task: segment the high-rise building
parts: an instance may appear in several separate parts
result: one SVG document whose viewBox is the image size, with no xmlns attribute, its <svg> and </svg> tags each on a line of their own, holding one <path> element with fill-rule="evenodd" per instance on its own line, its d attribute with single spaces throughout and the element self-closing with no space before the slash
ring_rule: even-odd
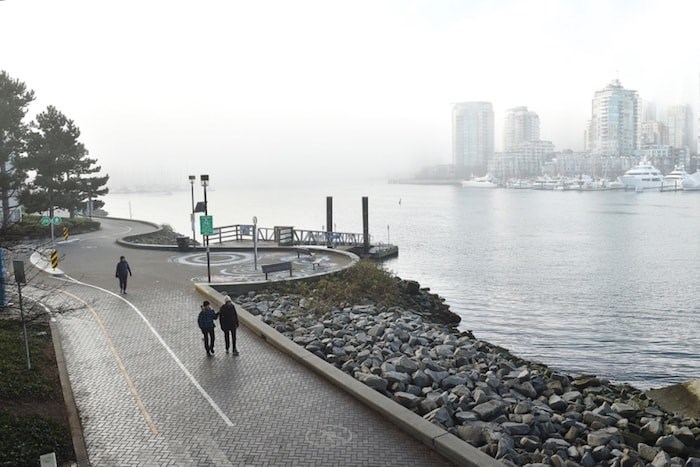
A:
<svg viewBox="0 0 700 467">
<path fill-rule="evenodd" d="M 648 120 L 641 123 L 640 144 L 640 148 L 646 148 L 650 146 L 667 145 L 668 143 L 668 129 L 663 123 L 653 120 Z"/>
<path fill-rule="evenodd" d="M 453 108 L 452 115 L 453 149 L 453 161 L 459 177 L 468 177 L 472 175 L 482 176 L 486 173 L 489 161 L 493 158 L 495 138 L 494 133 L 494 114 L 491 102 L 466 102 L 464 103 L 456 103 Z"/>
<path fill-rule="evenodd" d="M 668 144 L 677 149 L 687 148 L 694 153 L 695 151 L 695 140 L 693 134 L 693 116 L 691 107 L 687 105 L 670 106 L 667 111 Z"/>
<path fill-rule="evenodd" d="M 533 111 L 529 111 L 525 105 L 507 110 L 504 123 L 503 144 L 503 152 L 511 152 L 515 147 L 521 143 L 539 141 L 540 137 L 540 125 L 539 116 Z"/>
<path fill-rule="evenodd" d="M 642 122 L 647 121 L 657 121 L 657 108 L 655 102 L 645 100 L 640 98 L 641 106 L 641 113 L 642 119 L 641 117 Z"/>
<path fill-rule="evenodd" d="M 630 156 L 639 145 L 640 129 L 640 106 L 637 91 L 624 89 L 617 78 L 605 88 L 596 92 L 592 100 L 592 115 L 585 137 L 586 149 L 595 155 L 612 156 Z"/>
</svg>

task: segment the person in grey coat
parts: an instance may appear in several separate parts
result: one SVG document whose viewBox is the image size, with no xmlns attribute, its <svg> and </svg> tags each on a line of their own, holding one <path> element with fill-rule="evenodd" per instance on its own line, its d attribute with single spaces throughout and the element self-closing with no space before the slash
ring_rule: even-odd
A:
<svg viewBox="0 0 700 467">
<path fill-rule="evenodd" d="M 239 355 L 236 344 L 236 331 L 239 324 L 238 319 L 237 312 L 231 298 L 227 295 L 224 299 L 224 303 L 220 309 L 219 314 L 219 318 L 221 329 L 224 333 L 226 353 L 229 353 L 229 349 L 232 348 L 233 355 Z"/>
</svg>

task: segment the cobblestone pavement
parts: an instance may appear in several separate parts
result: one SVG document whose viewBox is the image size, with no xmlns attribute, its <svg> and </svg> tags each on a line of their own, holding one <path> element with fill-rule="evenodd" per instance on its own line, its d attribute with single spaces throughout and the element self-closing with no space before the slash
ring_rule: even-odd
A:
<svg viewBox="0 0 700 467">
<path fill-rule="evenodd" d="M 57 317 L 72 387 L 80 414 L 91 465 L 99 466 L 159 466 L 163 465 L 246 466 L 444 466 L 452 464 L 345 393 L 240 327 L 238 334 L 239 357 L 224 353 L 222 333 L 217 329 L 215 355 L 207 358 L 195 320 L 202 298 L 195 292 L 192 279 L 201 276 L 201 267 L 176 260 L 187 253 L 125 249 L 113 242 L 115 238 L 149 227 L 126 221 L 104 220 L 103 231 L 57 246 L 66 278 L 44 278 L 46 286 L 61 285 L 47 295 L 28 288 L 28 293 L 46 302 L 54 310 L 64 310 Z M 134 274 L 129 280 L 128 295 L 119 295 L 114 270 L 120 254 L 127 256 Z"/>
</svg>

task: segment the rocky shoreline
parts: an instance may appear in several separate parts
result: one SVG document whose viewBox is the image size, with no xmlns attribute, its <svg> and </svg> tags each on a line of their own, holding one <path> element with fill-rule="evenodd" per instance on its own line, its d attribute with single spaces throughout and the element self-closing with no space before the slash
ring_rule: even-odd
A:
<svg viewBox="0 0 700 467">
<path fill-rule="evenodd" d="M 342 303 L 326 312 L 311 296 L 266 291 L 238 296 L 235 302 L 299 345 L 372 388 L 452 433 L 506 465 L 598 466 L 700 466 L 700 428 L 696 419 L 665 412 L 641 391 L 628 385 L 616 385 L 594 376 L 574 376 L 551 370 L 544 365 L 522 360 L 504 349 L 479 340 L 470 332 L 459 331 L 455 325 L 459 320 L 439 296 L 430 293 L 413 281 L 401 281 L 408 306 L 385 306 L 367 301 L 360 304 Z"/>
</svg>

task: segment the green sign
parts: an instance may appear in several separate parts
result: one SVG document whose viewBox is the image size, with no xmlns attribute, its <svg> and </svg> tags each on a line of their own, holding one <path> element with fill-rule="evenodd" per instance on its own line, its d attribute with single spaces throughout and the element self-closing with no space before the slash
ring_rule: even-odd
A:
<svg viewBox="0 0 700 467">
<path fill-rule="evenodd" d="M 200 216 L 200 235 L 213 235 L 213 216 Z"/>
<path fill-rule="evenodd" d="M 58 216 L 57 216 L 52 219 L 53 224 L 58 225 L 62 222 L 62 218 Z"/>
<path fill-rule="evenodd" d="M 50 225 L 51 223 L 51 218 L 47 216 L 42 216 L 40 220 L 41 225 L 46 226 Z"/>
</svg>

